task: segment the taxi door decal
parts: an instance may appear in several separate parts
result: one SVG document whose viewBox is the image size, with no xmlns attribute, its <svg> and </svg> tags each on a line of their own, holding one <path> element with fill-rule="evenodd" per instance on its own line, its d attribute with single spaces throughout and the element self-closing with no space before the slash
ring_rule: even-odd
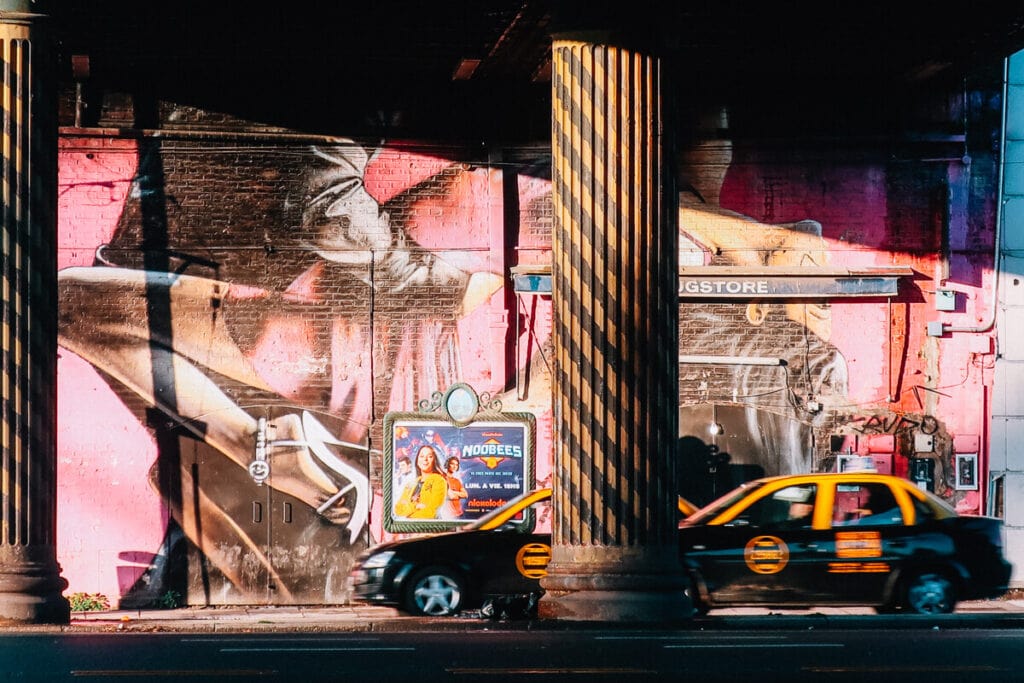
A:
<svg viewBox="0 0 1024 683">
<path fill-rule="evenodd" d="M 551 558 L 551 547 L 542 543 L 528 543 L 521 547 L 517 553 L 515 560 L 517 570 L 525 577 L 531 579 L 543 578 L 547 573 L 546 568 Z"/>
<path fill-rule="evenodd" d="M 744 559 L 749 569 L 757 574 L 774 574 L 783 570 L 788 563 L 789 555 L 788 546 L 779 537 L 763 535 L 752 538 L 746 545 L 744 551 Z"/>
<path fill-rule="evenodd" d="M 835 539 L 836 554 L 838 558 L 870 558 L 882 556 L 882 544 L 880 532 L 876 531 L 862 532 L 843 531 L 836 532 Z"/>
</svg>

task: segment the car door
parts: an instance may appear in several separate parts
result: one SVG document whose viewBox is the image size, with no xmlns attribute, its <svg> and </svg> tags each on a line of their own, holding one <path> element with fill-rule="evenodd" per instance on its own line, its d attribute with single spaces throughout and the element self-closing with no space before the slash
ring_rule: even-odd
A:
<svg viewBox="0 0 1024 683">
<path fill-rule="evenodd" d="M 719 523 L 680 528 L 681 551 L 684 564 L 695 570 L 706 588 L 710 605 L 746 604 L 784 605 L 806 600 L 815 587 L 812 578 L 815 563 L 820 562 L 819 546 L 828 529 L 815 529 L 817 484 L 803 483 L 779 488 L 763 490 Z"/>
<path fill-rule="evenodd" d="M 485 533 L 489 536 L 486 566 L 481 566 L 475 574 L 477 587 L 482 595 L 500 595 L 523 594 L 540 590 L 539 579 L 546 575 L 546 568 L 551 556 L 550 534 L 524 533 L 512 530 L 499 530 Z"/>
<path fill-rule="evenodd" d="M 491 531 L 479 532 L 480 539 L 487 548 L 486 559 L 474 572 L 477 587 L 482 595 L 500 595 L 528 593 L 540 590 L 539 579 L 546 575 L 546 568 L 551 556 L 550 520 L 550 497 L 534 502 L 530 508 L 530 526 L 534 527 L 533 531 L 525 532 L 522 526 L 512 523 Z"/>
<path fill-rule="evenodd" d="M 874 481 L 849 481 L 837 483 L 834 492 L 831 519 L 831 539 L 824 547 L 828 556 L 820 578 L 823 586 L 827 586 L 831 601 L 843 603 L 881 604 L 889 575 L 912 551 L 914 530 L 906 524 L 907 511 L 894 490 L 887 483 Z"/>
</svg>

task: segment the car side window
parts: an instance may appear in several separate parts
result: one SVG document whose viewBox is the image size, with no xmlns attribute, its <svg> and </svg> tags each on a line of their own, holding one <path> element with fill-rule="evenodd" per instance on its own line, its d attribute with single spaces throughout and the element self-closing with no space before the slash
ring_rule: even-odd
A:
<svg viewBox="0 0 1024 683">
<path fill-rule="evenodd" d="M 837 485 L 832 518 L 833 526 L 872 525 L 900 525 L 904 523 L 902 513 L 894 495 L 889 487 L 882 483 L 846 483 Z"/>
<path fill-rule="evenodd" d="M 726 525 L 733 526 L 748 526 L 760 528 L 788 529 L 811 528 L 817 488 L 813 483 L 787 487 L 759 499 L 743 510 Z"/>
</svg>

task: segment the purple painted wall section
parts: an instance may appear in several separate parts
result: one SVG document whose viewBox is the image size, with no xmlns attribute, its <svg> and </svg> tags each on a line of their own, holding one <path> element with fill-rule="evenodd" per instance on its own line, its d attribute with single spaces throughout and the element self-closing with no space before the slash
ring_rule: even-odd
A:
<svg viewBox="0 0 1024 683">
<path fill-rule="evenodd" d="M 345 576 L 354 553 L 388 535 L 381 526 L 382 419 L 460 381 L 501 398 L 505 410 L 537 415 L 537 479 L 550 477 L 550 299 L 510 292 L 509 268 L 550 264 L 550 183 L 529 164 L 493 167 L 460 163 L 461 151 L 356 145 L 161 143 L 66 137 L 61 144 L 60 269 L 61 294 L 59 559 L 72 592 L 101 592 L 124 606 L 150 604 L 173 592 L 191 604 L 343 602 Z M 781 269 L 907 267 L 895 298 L 688 300 L 681 305 L 681 355 L 781 358 L 776 366 L 696 364 L 681 366 L 681 493 L 697 500 L 749 476 L 835 468 L 840 455 L 867 454 L 905 477 L 927 468 L 934 489 L 966 510 L 980 510 L 980 488 L 957 487 L 952 468 L 957 452 L 978 452 L 982 478 L 993 345 L 987 334 L 929 337 L 925 323 L 936 319 L 936 289 L 955 289 L 957 308 L 941 319 L 966 326 L 989 316 L 991 207 L 982 200 L 993 174 L 980 162 L 967 169 L 955 161 L 897 165 L 790 150 L 786 155 L 716 143 L 686 156 L 682 168 L 690 190 L 680 197 L 681 263 Z M 261 458 L 271 470 L 261 485 L 249 467 Z"/>
</svg>

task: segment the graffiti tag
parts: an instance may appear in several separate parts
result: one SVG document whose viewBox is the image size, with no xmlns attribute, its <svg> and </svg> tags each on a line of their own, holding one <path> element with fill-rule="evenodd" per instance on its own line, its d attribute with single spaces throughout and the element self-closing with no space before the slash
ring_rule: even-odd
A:
<svg viewBox="0 0 1024 683">
<path fill-rule="evenodd" d="M 897 414 L 890 417 L 875 416 L 865 417 L 856 417 L 851 420 L 855 423 L 854 430 L 862 434 L 893 434 L 915 430 L 927 435 L 931 435 L 939 432 L 939 423 L 933 416 L 929 415 L 922 416 L 919 420 L 903 415 Z"/>
</svg>

